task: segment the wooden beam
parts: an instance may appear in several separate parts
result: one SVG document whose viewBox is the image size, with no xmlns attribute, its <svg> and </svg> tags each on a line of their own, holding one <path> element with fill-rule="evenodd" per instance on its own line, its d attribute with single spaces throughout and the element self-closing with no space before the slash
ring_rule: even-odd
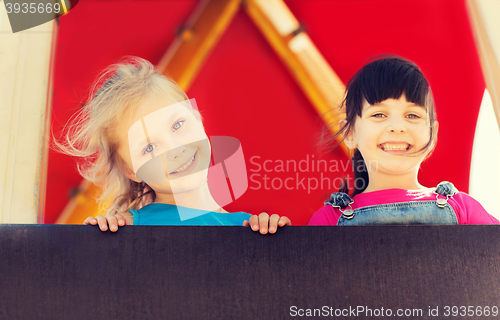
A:
<svg viewBox="0 0 500 320">
<path fill-rule="evenodd" d="M 50 116 L 52 76 L 53 46 L 55 42 L 57 30 L 54 20 L 24 31 L 12 33 L 7 14 L 4 5 L 0 5 L 0 74 L 0 153 L 4 156 L 0 157 L 0 223 L 40 223 L 44 213 L 47 158 L 48 135 L 50 124 Z"/>
<path fill-rule="evenodd" d="M 498 15 L 500 11 L 500 1 L 470 0 L 466 1 L 469 16 L 474 35 L 482 70 L 486 85 L 491 97 L 498 125 L 500 130 L 500 23 L 498 19 Z"/>
<path fill-rule="evenodd" d="M 72 197 L 55 223 L 58 224 L 82 224 L 86 217 L 93 215 L 103 214 L 104 210 L 100 209 L 96 200 L 102 190 L 94 184 L 89 181 L 84 179 L 76 191 L 74 190 Z M 111 198 L 105 205 L 109 205 L 113 202 Z"/>
<path fill-rule="evenodd" d="M 301 28 L 299 23 L 282 0 L 246 0 L 244 4 L 246 11 L 278 55 L 288 68 L 292 76 L 302 89 L 320 116 L 331 129 L 333 133 L 339 131 L 338 122 L 345 116 L 335 111 L 341 104 L 345 90 L 345 86 L 317 49 L 309 37 Z M 345 155 L 349 154 L 348 149 L 342 142 L 341 148 Z"/>
<path fill-rule="evenodd" d="M 178 35 L 158 64 L 158 67 L 164 70 L 168 76 L 175 80 L 183 90 L 187 91 L 202 65 L 221 36 L 227 28 L 237 12 L 240 6 L 240 0 L 202 0 L 183 27 L 179 31 Z"/>
</svg>

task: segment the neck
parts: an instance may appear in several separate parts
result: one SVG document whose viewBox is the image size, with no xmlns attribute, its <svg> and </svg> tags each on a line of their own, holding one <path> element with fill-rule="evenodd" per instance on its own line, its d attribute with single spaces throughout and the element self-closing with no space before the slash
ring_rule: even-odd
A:
<svg viewBox="0 0 500 320">
<path fill-rule="evenodd" d="M 418 170 L 415 170 L 406 174 L 402 174 L 395 175 L 387 174 L 375 171 L 373 172 L 369 172 L 369 182 L 367 188 L 362 192 L 364 193 L 381 190 L 396 188 L 408 190 L 416 190 L 427 189 L 418 182 L 417 174 L 418 176 Z"/>
<path fill-rule="evenodd" d="M 156 198 L 154 203 L 161 203 L 168 204 L 185 207 L 202 210 L 211 211 L 218 211 L 222 209 L 220 205 L 215 201 L 210 192 L 206 181 L 198 187 L 194 189 L 187 191 L 179 193 L 171 194 L 173 193 L 156 193 Z"/>
</svg>

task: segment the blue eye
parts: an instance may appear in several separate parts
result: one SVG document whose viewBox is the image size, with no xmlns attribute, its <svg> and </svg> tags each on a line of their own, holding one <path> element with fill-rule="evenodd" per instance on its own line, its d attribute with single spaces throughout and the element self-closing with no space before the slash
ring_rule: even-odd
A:
<svg viewBox="0 0 500 320">
<path fill-rule="evenodd" d="M 144 155 L 151 153 L 155 148 L 156 147 L 150 144 L 144 149 L 143 154 Z"/>
<path fill-rule="evenodd" d="M 172 127 L 173 130 L 176 131 L 181 128 L 185 120 L 180 120 L 176 122 L 175 122 L 173 126 Z"/>
</svg>

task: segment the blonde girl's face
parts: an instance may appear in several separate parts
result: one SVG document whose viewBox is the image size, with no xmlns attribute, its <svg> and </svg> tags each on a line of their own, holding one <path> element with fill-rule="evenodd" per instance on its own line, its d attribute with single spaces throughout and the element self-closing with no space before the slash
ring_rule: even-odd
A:
<svg viewBox="0 0 500 320">
<path fill-rule="evenodd" d="M 357 148 L 364 158 L 369 174 L 374 171 L 391 175 L 404 175 L 416 171 L 428 152 L 417 152 L 424 148 L 430 139 L 430 124 L 426 109 L 423 107 L 407 101 L 404 94 L 398 99 L 387 99 L 378 104 L 370 105 L 364 100 L 362 115 L 356 119 L 353 130 L 345 140 L 351 149 Z M 437 120 L 435 124 L 437 132 Z"/>
<path fill-rule="evenodd" d="M 131 115 L 125 116 L 123 123 L 118 126 L 117 131 L 119 142 L 118 153 L 126 164 L 125 173 L 130 179 L 139 182 L 144 180 L 155 192 L 173 194 L 188 191 L 196 188 L 206 182 L 211 155 L 210 145 L 200 119 L 193 112 L 189 101 L 177 102 L 160 99 L 151 99 L 137 106 Z"/>
</svg>

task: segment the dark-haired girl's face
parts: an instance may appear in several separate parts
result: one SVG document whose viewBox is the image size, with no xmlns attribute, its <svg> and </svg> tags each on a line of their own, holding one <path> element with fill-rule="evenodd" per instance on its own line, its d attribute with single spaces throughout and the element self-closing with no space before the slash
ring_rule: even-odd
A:
<svg viewBox="0 0 500 320">
<path fill-rule="evenodd" d="M 388 99 L 377 104 L 371 105 L 364 101 L 363 106 L 362 116 L 356 118 L 352 131 L 345 140 L 349 147 L 358 149 L 365 160 L 371 180 L 371 173 L 394 175 L 406 175 L 417 171 L 428 151 L 420 152 L 430 140 L 430 124 L 426 109 L 422 106 L 407 101 L 404 94 L 398 99 Z"/>
</svg>

